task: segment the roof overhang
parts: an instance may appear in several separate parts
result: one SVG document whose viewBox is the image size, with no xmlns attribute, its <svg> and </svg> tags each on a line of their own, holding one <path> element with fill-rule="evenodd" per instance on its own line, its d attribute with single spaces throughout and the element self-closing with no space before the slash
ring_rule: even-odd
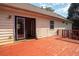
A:
<svg viewBox="0 0 79 59">
<path fill-rule="evenodd" d="M 2 3 L 0 5 L 8 7 L 18 8 L 23 10 L 33 12 L 37 13 L 48 16 L 53 17 L 60 19 L 62 20 L 60 21 L 66 21 L 66 20 L 67 19 L 53 12 L 45 10 L 40 8 L 27 3 L 4 3 L 6 4 Z M 67 21 L 68 22 L 72 23 L 71 22 L 71 21 Z"/>
</svg>

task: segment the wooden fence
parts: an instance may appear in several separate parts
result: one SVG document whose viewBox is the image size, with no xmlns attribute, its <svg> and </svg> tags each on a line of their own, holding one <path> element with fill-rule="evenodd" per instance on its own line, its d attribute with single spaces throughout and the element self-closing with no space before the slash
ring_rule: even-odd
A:
<svg viewBox="0 0 79 59">
<path fill-rule="evenodd" d="M 69 38 L 79 40 L 79 30 L 62 30 L 58 29 L 57 31 L 57 35 L 58 35 L 64 38 Z"/>
</svg>

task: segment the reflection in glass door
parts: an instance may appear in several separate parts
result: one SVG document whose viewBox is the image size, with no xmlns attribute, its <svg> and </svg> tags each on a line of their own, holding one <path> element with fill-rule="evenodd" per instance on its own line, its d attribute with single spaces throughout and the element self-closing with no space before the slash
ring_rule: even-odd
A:
<svg viewBox="0 0 79 59">
<path fill-rule="evenodd" d="M 17 15 L 16 20 L 16 39 L 24 39 L 25 37 L 25 18 L 19 17 Z"/>
</svg>

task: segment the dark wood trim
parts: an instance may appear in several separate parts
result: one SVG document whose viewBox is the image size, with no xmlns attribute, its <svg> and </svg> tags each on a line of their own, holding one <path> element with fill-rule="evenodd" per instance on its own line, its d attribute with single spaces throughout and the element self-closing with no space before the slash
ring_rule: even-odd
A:
<svg viewBox="0 0 79 59">
<path fill-rule="evenodd" d="M 34 24 L 33 23 L 34 27 L 34 38 L 37 39 L 36 36 L 36 19 L 34 18 L 25 17 L 21 16 L 15 16 L 15 41 L 19 40 L 17 38 L 17 34 L 16 25 L 17 21 L 16 23 L 16 18 L 19 17 L 25 18 L 25 20 L 29 20 L 29 19 L 33 20 Z M 26 27 L 25 29 L 25 36 L 26 34 Z M 27 37 L 26 35 L 25 40 Z M 26 23 L 25 22 L 25 24 L 26 24 Z"/>
<path fill-rule="evenodd" d="M 17 41 L 17 37 L 16 28 L 16 17 L 18 16 L 15 16 L 15 41 Z"/>
</svg>

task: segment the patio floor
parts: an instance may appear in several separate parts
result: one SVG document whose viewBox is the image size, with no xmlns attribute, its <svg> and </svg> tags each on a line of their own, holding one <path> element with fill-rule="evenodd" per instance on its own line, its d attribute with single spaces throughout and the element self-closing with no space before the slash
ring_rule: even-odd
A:
<svg viewBox="0 0 79 59">
<path fill-rule="evenodd" d="M 15 43 L 2 46 L 0 46 L 0 56 L 76 56 L 74 55 L 79 56 L 79 44 L 75 43 L 62 40 L 61 41 L 62 38 L 57 39 L 56 37 L 47 37 L 49 38 L 44 38 L 36 40 L 32 39 L 33 40 L 27 40 Z"/>
</svg>

